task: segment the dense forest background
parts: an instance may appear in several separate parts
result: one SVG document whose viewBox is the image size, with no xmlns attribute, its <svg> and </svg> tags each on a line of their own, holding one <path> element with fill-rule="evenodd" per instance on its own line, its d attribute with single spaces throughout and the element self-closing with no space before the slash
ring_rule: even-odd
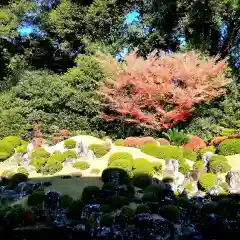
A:
<svg viewBox="0 0 240 240">
<path fill-rule="evenodd" d="M 99 116 L 102 107 L 100 103 L 96 92 L 106 76 L 96 60 L 94 54 L 98 49 L 120 59 L 123 54 L 137 47 L 139 55 L 145 57 L 155 49 L 167 52 L 183 52 L 194 49 L 201 51 L 205 55 L 214 56 L 218 55 L 220 60 L 228 56 L 228 73 L 234 81 L 226 87 L 228 93 L 212 101 L 205 102 L 196 106 L 196 110 L 189 120 L 177 126 L 189 133 L 199 135 L 208 141 L 214 135 L 220 134 L 222 127 L 234 128 L 235 121 L 240 119 L 240 81 L 239 77 L 240 57 L 240 0 L 93 0 L 23 0 L 15 1 L 1 0 L 0 7 L 0 136 L 19 135 L 26 138 L 30 137 L 35 123 L 41 123 L 42 132 L 50 134 L 60 129 L 78 130 L 110 135 L 114 138 L 121 138 L 132 135 L 158 135 L 159 133 L 136 126 L 127 125 L 119 121 L 109 122 L 103 121 Z M 138 16 L 134 21 L 126 22 L 126 16 L 132 13 Z"/>
</svg>

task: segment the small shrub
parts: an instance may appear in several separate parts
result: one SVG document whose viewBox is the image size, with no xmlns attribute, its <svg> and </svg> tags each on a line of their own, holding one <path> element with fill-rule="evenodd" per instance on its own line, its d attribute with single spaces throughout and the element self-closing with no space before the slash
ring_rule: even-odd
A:
<svg viewBox="0 0 240 240">
<path fill-rule="evenodd" d="M 119 168 L 123 169 L 129 173 L 130 174 L 132 170 L 132 161 L 131 161 L 127 159 L 119 159 L 114 161 L 108 166 L 114 168 Z"/>
<path fill-rule="evenodd" d="M 111 206 L 109 205 L 103 205 L 102 207 L 101 205 L 100 212 L 107 213 L 111 213 L 113 210 Z"/>
<path fill-rule="evenodd" d="M 27 144 L 24 144 L 16 147 L 16 151 L 20 153 L 26 153 L 27 151 Z"/>
<path fill-rule="evenodd" d="M 1 177 L 5 177 L 8 178 L 12 177 L 15 173 L 14 171 L 10 170 L 6 170 L 1 173 Z"/>
<path fill-rule="evenodd" d="M 225 156 L 239 154 L 240 152 L 240 139 L 228 139 L 226 140 L 225 140 L 219 144 L 218 148 L 218 152 L 220 155 L 224 155 Z"/>
<path fill-rule="evenodd" d="M 39 191 L 34 192 L 30 195 L 28 196 L 27 201 L 28 206 L 32 207 L 36 207 L 41 205 L 42 204 L 43 204 L 45 198 L 45 194 L 44 191 L 37 190 Z"/>
<path fill-rule="evenodd" d="M 26 175 L 28 178 L 29 174 L 28 171 L 24 168 L 18 168 L 17 171 L 17 173 L 20 173 Z"/>
<path fill-rule="evenodd" d="M 105 214 L 101 216 L 100 221 L 100 226 L 109 227 L 113 225 L 114 221 L 114 217 L 112 215 L 108 214 Z"/>
<path fill-rule="evenodd" d="M 130 204 L 129 203 L 128 199 L 124 196 L 111 196 L 107 198 L 107 201 L 110 206 L 114 209 L 119 209 L 126 205 Z"/>
<path fill-rule="evenodd" d="M 135 212 L 134 211 L 134 210 L 129 207 L 124 207 L 121 209 L 120 216 L 128 217 L 126 218 L 128 219 L 132 219 L 130 218 L 134 217 Z"/>
<path fill-rule="evenodd" d="M 162 171 L 162 163 L 157 161 L 153 162 L 152 161 L 152 166 L 155 174 L 160 174 Z"/>
<path fill-rule="evenodd" d="M 112 154 L 109 158 L 108 163 L 109 165 L 116 160 L 121 159 L 130 160 L 128 161 L 133 161 L 133 158 L 131 154 L 127 152 L 116 152 Z"/>
<path fill-rule="evenodd" d="M 52 175 L 62 170 L 63 166 L 62 168 L 62 163 L 59 161 L 55 161 L 55 160 L 50 158 L 46 163 L 44 166 L 39 168 L 39 172 L 40 172 L 45 175 Z"/>
<path fill-rule="evenodd" d="M 64 147 L 68 149 L 71 149 L 76 147 L 76 141 L 72 139 L 68 139 L 64 141 Z"/>
<path fill-rule="evenodd" d="M 80 169 L 81 170 L 87 170 L 90 166 L 88 162 L 80 161 L 75 163 L 74 163 L 73 167 L 76 168 Z"/>
<path fill-rule="evenodd" d="M 157 154 L 158 146 L 156 143 L 147 143 L 143 145 L 141 149 L 142 152 L 149 155 L 154 156 Z"/>
<path fill-rule="evenodd" d="M 100 195 L 100 191 L 99 187 L 95 186 L 88 186 L 84 188 L 82 194 L 82 201 L 86 204 L 90 204 L 94 203 L 96 199 L 98 199 Z"/>
<path fill-rule="evenodd" d="M 180 161 L 179 162 L 179 170 L 182 174 L 187 175 L 187 174 L 190 170 L 191 168 L 187 162 L 185 161 L 187 160 L 182 160 Z"/>
<path fill-rule="evenodd" d="M 12 175 L 10 179 L 11 184 L 15 186 L 22 182 L 26 182 L 28 180 L 28 176 L 22 173 L 17 173 L 13 175 Z"/>
<path fill-rule="evenodd" d="M 113 143 L 117 146 L 124 146 L 124 139 L 118 139 Z"/>
<path fill-rule="evenodd" d="M 210 152 L 215 153 L 216 152 L 216 148 L 213 146 L 208 146 L 204 148 L 202 148 L 199 152 L 201 157 L 205 154 L 203 153 Z"/>
<path fill-rule="evenodd" d="M 189 208 L 191 203 L 190 204 L 190 200 L 186 197 L 178 197 L 177 202 L 178 206 L 184 208 Z"/>
<path fill-rule="evenodd" d="M 136 187 L 144 189 L 145 188 L 151 184 L 152 182 L 152 177 L 150 175 L 146 174 L 136 174 L 138 175 L 134 175 L 133 180 L 132 178 L 133 183 Z"/>
<path fill-rule="evenodd" d="M 209 170 L 214 173 L 228 173 L 226 172 L 230 171 L 231 167 L 228 163 L 227 161 L 223 160 L 212 160 L 210 161 L 209 162 Z"/>
<path fill-rule="evenodd" d="M 104 183 L 112 182 L 111 181 L 111 176 L 117 173 L 119 177 L 119 180 L 120 184 L 126 184 L 128 185 L 130 181 L 130 178 L 127 172 L 127 171 L 124 170 L 119 168 L 105 168 L 107 169 L 103 170 L 101 178 Z"/>
<path fill-rule="evenodd" d="M 166 195 L 165 186 L 164 184 L 151 184 L 144 189 L 144 194 L 150 193 L 154 193 L 159 200 L 161 200 L 165 199 Z"/>
<path fill-rule="evenodd" d="M 9 143 L 2 140 L 0 140 L 0 154 L 1 152 L 0 158 L 1 156 L 0 161 L 1 161 L 5 160 L 11 156 L 14 152 L 14 147 Z"/>
<path fill-rule="evenodd" d="M 149 193 L 145 193 L 142 197 L 142 201 L 149 202 L 157 202 L 158 200 L 156 194 L 152 192 L 147 192 Z"/>
<path fill-rule="evenodd" d="M 199 150 L 206 147 L 206 145 L 204 141 L 204 140 L 197 136 L 190 136 L 190 140 L 183 146 L 185 148 L 189 148 L 193 150 Z"/>
<path fill-rule="evenodd" d="M 12 155 L 10 154 L 9 156 L 9 153 L 5 152 L 0 152 L 0 161 L 3 161 L 7 159 Z"/>
<path fill-rule="evenodd" d="M 178 207 L 174 205 L 167 205 L 163 207 L 160 211 L 160 215 L 168 220 L 172 222 L 177 222 L 180 218 L 180 211 Z"/>
<path fill-rule="evenodd" d="M 21 138 L 17 136 L 9 136 L 5 137 L 1 140 L 3 141 L 10 144 L 12 147 L 12 148 L 16 148 L 17 146 L 21 145 Z"/>
<path fill-rule="evenodd" d="M 39 147 L 34 150 L 33 151 L 31 157 L 32 159 L 47 158 L 48 158 L 52 155 L 42 147 Z"/>
<path fill-rule="evenodd" d="M 88 148 L 88 149 L 93 151 L 96 156 L 97 157 L 99 158 L 107 154 L 110 150 L 110 146 L 107 144 L 91 144 Z"/>
<path fill-rule="evenodd" d="M 68 208 L 73 204 L 74 200 L 68 195 L 61 195 L 60 198 L 59 203 L 59 207 L 62 208 L 66 209 L 66 208 L 70 209 Z"/>
<path fill-rule="evenodd" d="M 180 131 L 176 128 L 172 128 L 174 129 L 168 129 L 167 132 L 163 132 L 162 134 L 174 145 L 180 146 L 188 142 L 189 141 L 189 137 L 182 131 L 184 130 L 180 130 Z"/>
<path fill-rule="evenodd" d="M 167 139 L 163 138 L 159 138 L 155 140 L 161 144 L 159 145 L 170 145 L 170 143 Z"/>
<path fill-rule="evenodd" d="M 184 189 L 191 191 L 193 190 L 193 185 L 189 183 L 190 184 L 186 184 L 184 187 Z"/>
<path fill-rule="evenodd" d="M 77 158 L 76 151 L 72 150 L 68 150 L 66 151 L 65 151 L 62 153 L 64 157 L 64 159 L 69 158 L 74 158 L 72 159 Z"/>
<path fill-rule="evenodd" d="M 216 183 L 217 179 L 216 175 L 213 173 L 206 173 L 202 175 L 201 176 L 199 182 L 200 186 L 205 190 L 207 191 L 212 188 L 216 187 Z"/>
<path fill-rule="evenodd" d="M 220 143 L 229 138 L 226 136 L 217 136 L 219 137 L 214 137 L 209 144 L 209 145 L 213 146 L 211 145 L 216 146 L 220 144 Z"/>
<path fill-rule="evenodd" d="M 197 152 L 189 148 L 183 148 L 183 157 L 187 159 L 195 162 L 197 159 L 197 154 L 198 156 Z"/>
<path fill-rule="evenodd" d="M 196 170 L 204 170 L 204 165 L 202 160 L 198 160 L 200 161 L 195 162 L 194 166 L 193 164 L 193 169 Z"/>
<path fill-rule="evenodd" d="M 78 199 L 78 200 L 73 201 L 70 205 L 69 208 L 68 216 L 69 218 L 74 220 L 77 221 L 81 220 L 81 217 L 82 211 L 85 205 L 82 201 Z"/>
<path fill-rule="evenodd" d="M 133 173 L 135 174 L 139 174 L 144 173 L 148 174 L 152 176 L 154 171 L 152 164 L 152 163 L 147 160 L 148 159 L 142 158 L 136 158 L 133 162 L 133 169 L 134 169 Z"/>
<path fill-rule="evenodd" d="M 209 160 L 210 162 L 213 161 L 217 161 L 228 162 L 227 158 L 225 156 L 216 154 L 212 156 Z"/>
<path fill-rule="evenodd" d="M 124 146 L 135 147 L 139 147 L 147 143 L 156 143 L 156 140 L 154 138 L 150 137 L 129 137 L 125 139 L 124 142 Z"/>
<path fill-rule="evenodd" d="M 94 168 L 92 169 L 91 170 L 91 174 L 99 174 L 100 173 L 100 169 Z"/>
<path fill-rule="evenodd" d="M 138 206 L 135 211 L 135 214 L 150 213 L 150 209 L 148 205 L 142 204 Z"/>
<path fill-rule="evenodd" d="M 221 184 L 220 182 L 220 186 L 224 189 L 222 190 L 228 191 L 229 187 L 229 186 L 226 182 L 222 182 Z"/>
</svg>

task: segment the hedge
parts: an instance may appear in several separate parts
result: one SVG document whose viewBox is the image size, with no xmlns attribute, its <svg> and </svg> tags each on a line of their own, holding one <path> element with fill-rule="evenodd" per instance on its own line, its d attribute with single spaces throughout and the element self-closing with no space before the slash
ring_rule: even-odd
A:
<svg viewBox="0 0 240 240">
<path fill-rule="evenodd" d="M 117 146 L 124 146 L 124 139 L 118 139 L 113 143 Z"/>
<path fill-rule="evenodd" d="M 24 168 L 18 168 L 17 171 L 17 173 L 25 174 L 23 175 L 29 176 L 29 175 L 28 171 Z"/>
<path fill-rule="evenodd" d="M 133 161 L 133 158 L 131 154 L 127 152 L 116 152 L 112 154 L 109 158 L 108 162 L 109 166 L 113 161 L 120 159 L 123 159 L 131 161 Z"/>
<path fill-rule="evenodd" d="M 150 209 L 148 205 L 142 204 L 138 206 L 135 211 L 135 214 L 150 213 Z"/>
<path fill-rule="evenodd" d="M 202 160 L 198 160 L 200 161 L 196 161 L 194 165 L 193 164 L 193 169 L 196 170 L 204 170 L 204 165 Z"/>
<path fill-rule="evenodd" d="M 22 141 L 20 137 L 16 136 L 9 136 L 5 137 L 1 140 L 8 143 L 14 148 L 15 148 L 20 145 L 21 145 L 21 141 Z"/>
<path fill-rule="evenodd" d="M 101 178 L 104 183 L 110 182 L 110 176 L 115 174 L 117 172 L 119 175 L 119 180 L 120 184 L 129 184 L 130 180 L 130 178 L 128 174 L 125 170 L 118 168 L 105 168 L 107 169 L 103 170 Z"/>
<path fill-rule="evenodd" d="M 0 140 L 0 161 L 3 161 L 10 157 L 14 152 L 14 147 L 10 144 L 12 143 L 5 142 L 7 141 Z"/>
<path fill-rule="evenodd" d="M 64 147 L 68 149 L 71 149 L 76 147 L 76 141 L 72 139 L 68 139 L 64 141 Z"/>
<path fill-rule="evenodd" d="M 107 144 L 91 144 L 88 148 L 88 149 L 93 151 L 96 157 L 100 158 L 101 157 L 107 154 L 110 150 L 110 146 Z"/>
<path fill-rule="evenodd" d="M 174 205 L 168 205 L 164 206 L 164 207 L 160 209 L 160 215 L 168 220 L 172 222 L 177 222 L 180 218 L 180 211 L 178 207 Z"/>
<path fill-rule="evenodd" d="M 217 178 L 216 174 L 212 173 L 206 173 L 200 176 L 200 178 L 199 183 L 202 188 L 207 191 L 212 188 L 216 187 L 217 179 Z"/>
<path fill-rule="evenodd" d="M 77 168 L 81 170 L 87 170 L 90 166 L 88 162 L 83 161 L 79 161 L 79 162 L 74 163 L 73 167 L 76 168 Z"/>
<path fill-rule="evenodd" d="M 126 205 L 130 204 L 129 203 L 128 199 L 124 196 L 111 196 L 107 198 L 107 203 L 114 209 L 119 209 Z"/>
<path fill-rule="evenodd" d="M 134 217 L 135 212 L 132 208 L 128 207 L 124 207 L 121 209 L 120 216 L 128 217 L 126 218 L 131 219 L 133 217 Z"/>
<path fill-rule="evenodd" d="M 218 153 L 221 155 L 227 156 L 230 155 L 240 154 L 240 139 L 229 139 L 225 140 L 219 144 L 218 149 Z"/>
<path fill-rule="evenodd" d="M 141 151 L 151 156 L 162 159 L 174 159 L 179 160 L 183 159 L 183 153 L 182 149 L 177 146 L 166 146 L 168 145 L 159 146 L 152 144 L 146 144 L 142 147 Z"/>
<path fill-rule="evenodd" d="M 72 159 L 77 158 L 76 151 L 74 150 L 68 150 L 66 151 L 65 151 L 62 153 L 64 157 L 64 159 L 69 158 L 74 158 Z"/>
<path fill-rule="evenodd" d="M 137 188 L 141 188 L 143 189 L 150 185 L 152 182 L 152 177 L 150 175 L 146 174 L 136 174 L 138 175 L 134 175 L 134 177 L 132 179 L 134 186 L 139 187 Z"/>
<path fill-rule="evenodd" d="M 114 168 L 119 168 L 123 169 L 129 173 L 131 173 L 132 169 L 132 161 L 127 159 L 118 159 L 114 161 L 108 166 Z"/>
<path fill-rule="evenodd" d="M 59 207 L 62 208 L 66 209 L 66 208 L 70 209 L 69 208 L 73 203 L 74 202 L 73 198 L 72 198 L 68 195 L 64 194 L 66 195 L 61 195 L 59 201 Z"/>
<path fill-rule="evenodd" d="M 28 180 L 28 176 L 25 174 L 21 173 L 17 173 L 13 175 L 12 175 L 10 179 L 10 184 L 11 182 L 12 186 L 16 186 L 20 183 L 22 182 L 26 182 Z"/>
<path fill-rule="evenodd" d="M 189 148 L 183 148 L 183 157 L 187 159 L 195 162 L 197 160 L 197 156 L 198 156 L 197 152 Z"/>
<path fill-rule="evenodd" d="M 228 163 L 227 161 L 223 160 L 213 160 L 209 161 L 209 168 L 211 172 L 216 173 L 228 173 L 226 172 L 230 171 L 231 167 Z"/>
<path fill-rule="evenodd" d="M 100 195 L 100 188 L 96 186 L 87 186 L 83 189 L 82 196 L 82 201 L 86 204 L 90 204 L 94 203 L 95 199 L 98 199 Z"/>
<path fill-rule="evenodd" d="M 43 158 L 47 158 L 51 156 L 51 154 L 42 147 L 39 147 L 34 150 L 33 151 L 31 157 L 32 159 Z"/>
<path fill-rule="evenodd" d="M 133 171 L 134 175 L 144 173 L 148 174 L 152 176 L 154 172 L 154 170 L 151 162 L 144 158 L 136 158 L 133 162 Z"/>
<path fill-rule="evenodd" d="M 37 190 L 39 191 L 33 192 L 29 197 L 28 195 L 27 202 L 28 206 L 33 207 L 39 206 L 39 205 L 43 204 L 44 198 L 45 200 L 45 195 L 44 191 Z"/>
<path fill-rule="evenodd" d="M 100 226 L 104 226 L 109 227 L 113 225 L 114 221 L 114 217 L 112 215 L 108 214 L 105 214 L 101 216 L 100 221 Z"/>
</svg>

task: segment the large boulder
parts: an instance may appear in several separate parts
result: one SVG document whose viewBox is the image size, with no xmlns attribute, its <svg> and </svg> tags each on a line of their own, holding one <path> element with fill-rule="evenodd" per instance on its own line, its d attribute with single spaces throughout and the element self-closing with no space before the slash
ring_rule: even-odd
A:
<svg viewBox="0 0 240 240">
<path fill-rule="evenodd" d="M 227 174 L 226 179 L 227 184 L 228 182 L 229 187 L 229 191 L 233 193 L 239 193 L 240 191 L 240 171 L 231 171 Z"/>
</svg>

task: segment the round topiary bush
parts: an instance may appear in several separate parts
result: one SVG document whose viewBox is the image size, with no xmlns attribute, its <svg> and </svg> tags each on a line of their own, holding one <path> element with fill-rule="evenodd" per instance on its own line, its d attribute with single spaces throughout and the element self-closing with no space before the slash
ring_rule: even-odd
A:
<svg viewBox="0 0 240 240">
<path fill-rule="evenodd" d="M 61 161 L 57 161 L 53 158 L 49 158 L 44 166 L 43 166 L 38 169 L 38 173 L 39 172 L 45 175 L 52 175 L 62 170 L 63 167 Z"/>
<path fill-rule="evenodd" d="M 20 137 L 18 136 L 8 136 L 6 137 L 5 137 L 1 140 L 3 141 L 10 144 L 13 148 L 15 148 L 20 145 L 21 145 L 21 141 L 22 141 Z"/>
<path fill-rule="evenodd" d="M 216 148 L 213 146 L 208 146 L 204 148 L 203 148 L 199 151 L 201 158 L 206 152 L 210 152 L 215 153 L 216 152 Z"/>
<path fill-rule="evenodd" d="M 73 159 L 77 158 L 76 151 L 74 150 L 66 150 L 68 151 L 64 151 L 62 154 L 64 157 L 64 159 L 68 158 L 72 158 Z"/>
<path fill-rule="evenodd" d="M 62 208 L 67 209 L 65 208 L 69 209 L 69 207 L 73 204 L 74 200 L 68 195 L 61 195 L 59 201 L 59 207 Z"/>
<path fill-rule="evenodd" d="M 230 155 L 240 154 L 240 139 L 229 139 L 225 140 L 219 144 L 218 149 L 218 153 L 221 155 L 227 156 Z"/>
<path fill-rule="evenodd" d="M 193 150 L 199 150 L 206 147 L 206 145 L 203 139 L 202 139 L 198 136 L 192 136 L 188 137 L 191 139 L 185 144 L 184 143 L 184 148 L 189 148 Z"/>
<path fill-rule="evenodd" d="M 117 146 L 124 146 L 124 139 L 118 139 L 113 143 Z"/>
<path fill-rule="evenodd" d="M 148 205 L 142 204 L 138 206 L 135 211 L 135 214 L 150 213 L 150 209 Z"/>
<path fill-rule="evenodd" d="M 5 142 L 7 141 L 0 140 L 0 161 L 3 161 L 10 157 L 14 152 L 14 147 L 10 144 L 12 143 Z"/>
<path fill-rule="evenodd" d="M 90 170 L 92 171 L 89 173 L 94 174 L 99 174 L 100 173 L 100 169 L 94 168 Z"/>
<path fill-rule="evenodd" d="M 82 194 L 82 201 L 86 204 L 90 204 L 95 203 L 95 200 L 99 198 L 100 194 L 100 188 L 96 186 L 88 186 L 84 188 Z"/>
<path fill-rule="evenodd" d="M 213 173 L 206 173 L 200 176 L 200 178 L 199 183 L 202 188 L 207 191 L 212 188 L 216 187 L 217 180 L 217 176 Z"/>
<path fill-rule="evenodd" d="M 154 193 L 157 198 L 157 199 L 161 200 L 165 199 L 166 195 L 166 191 L 165 186 L 164 184 L 151 184 L 144 189 L 144 194 L 150 193 Z"/>
<path fill-rule="evenodd" d="M 139 187 L 137 188 L 141 188 L 143 189 L 150 185 L 152 182 L 152 177 L 150 175 L 146 174 L 136 174 L 138 175 L 134 175 L 134 177 L 132 179 L 134 186 Z"/>
<path fill-rule="evenodd" d="M 109 227 L 113 225 L 114 221 L 114 217 L 110 214 L 105 214 L 101 216 L 100 221 L 100 226 L 107 227 Z"/>
<path fill-rule="evenodd" d="M 87 170 L 90 166 L 88 162 L 80 161 L 75 163 L 74 163 L 73 167 L 76 168 L 80 169 L 81 170 Z"/>
<path fill-rule="evenodd" d="M 178 207 L 174 205 L 167 205 L 163 207 L 162 207 L 160 211 L 160 215 L 168 220 L 172 222 L 177 222 L 180 218 L 180 211 Z"/>
<path fill-rule="evenodd" d="M 10 156 L 11 158 L 11 154 L 10 154 L 6 152 L 0 152 L 0 161 L 3 161 L 9 158 Z"/>
<path fill-rule="evenodd" d="M 17 173 L 20 173 L 26 175 L 28 178 L 29 174 L 28 171 L 24 168 L 18 168 L 17 171 Z"/>
<path fill-rule="evenodd" d="M 10 170 L 6 170 L 2 172 L 0 176 L 3 177 L 9 178 L 13 176 L 15 173 L 14 171 Z"/>
<path fill-rule="evenodd" d="M 72 139 L 68 139 L 64 141 L 64 147 L 68 149 L 71 149 L 76 147 L 76 141 Z"/>
<path fill-rule="evenodd" d="M 157 143 L 145 143 L 141 148 L 141 150 L 142 152 L 151 156 L 153 156 L 157 155 L 158 146 Z"/>
<path fill-rule="evenodd" d="M 212 156 L 209 160 L 211 163 L 211 161 L 215 161 L 228 162 L 227 158 L 225 156 L 216 154 Z"/>
<path fill-rule="evenodd" d="M 187 160 L 183 160 L 179 161 L 179 172 L 180 172 L 185 175 L 187 175 L 191 168 L 189 164 L 185 161 Z"/>
<path fill-rule="evenodd" d="M 228 163 L 227 161 L 223 160 L 214 160 L 212 161 L 213 160 L 209 161 L 209 170 L 214 173 L 226 173 L 230 171 L 231 167 Z"/>
<path fill-rule="evenodd" d="M 33 151 L 31 157 L 32 159 L 47 158 L 48 158 L 52 155 L 42 147 L 39 147 L 34 150 Z"/>
<path fill-rule="evenodd" d="M 194 165 L 193 164 L 193 169 L 196 170 L 204 170 L 204 165 L 202 160 L 198 160 L 200 161 L 196 161 Z"/>
<path fill-rule="evenodd" d="M 27 144 L 24 144 L 16 147 L 16 151 L 20 153 L 26 153 L 27 151 Z"/>
<path fill-rule="evenodd" d="M 107 205 L 102 205 L 100 209 L 100 212 L 105 213 L 111 213 L 113 210 L 111 206 L 106 204 Z"/>
<path fill-rule="evenodd" d="M 193 185 L 189 183 L 190 184 L 186 184 L 184 187 L 185 191 L 186 190 L 192 191 L 193 189 Z"/>
<path fill-rule="evenodd" d="M 158 200 L 158 199 L 155 193 L 151 192 L 147 192 L 149 193 L 144 193 L 144 195 L 142 197 L 142 201 L 145 202 L 157 202 Z"/>
<path fill-rule="evenodd" d="M 191 204 L 189 199 L 187 198 L 189 197 L 185 197 L 181 196 L 177 198 L 177 205 L 180 207 L 185 208 L 189 208 Z"/>
<path fill-rule="evenodd" d="M 133 158 L 131 154 L 127 152 L 116 152 L 112 154 L 109 158 L 108 163 L 109 165 L 116 160 L 123 159 L 131 161 L 133 161 Z"/>
<path fill-rule="evenodd" d="M 130 204 L 129 203 L 128 199 L 124 196 L 111 196 L 107 198 L 107 203 L 114 209 L 119 209 L 126 205 Z"/>
<path fill-rule="evenodd" d="M 131 160 L 123 159 L 119 159 L 114 161 L 108 166 L 114 168 L 119 168 L 123 169 L 129 173 L 130 174 L 132 170 L 132 162 Z"/>
<path fill-rule="evenodd" d="M 107 154 L 110 150 L 110 146 L 107 144 L 91 144 L 88 148 L 88 149 L 93 151 L 96 157 L 100 158 L 101 157 Z"/>
<path fill-rule="evenodd" d="M 139 174 L 145 173 L 152 176 L 154 172 L 154 170 L 151 162 L 144 158 L 136 158 L 133 162 L 133 171 L 134 175 Z"/>
<path fill-rule="evenodd" d="M 44 191 L 37 190 L 39 191 L 34 192 L 30 195 L 28 196 L 27 201 L 28 206 L 32 207 L 36 207 L 40 205 L 40 206 L 42 205 L 45 198 L 45 194 Z"/>
<path fill-rule="evenodd" d="M 184 158 L 195 162 L 197 160 L 197 156 L 198 156 L 197 152 L 189 148 L 183 148 L 183 156 Z"/>
<path fill-rule="evenodd" d="M 162 163 L 159 161 L 154 161 L 156 162 L 152 162 L 152 166 L 155 174 L 161 174 L 162 170 Z"/>
<path fill-rule="evenodd" d="M 128 219 L 130 219 L 134 217 L 135 212 L 132 208 L 128 207 L 124 207 L 121 209 L 120 216 L 123 216 L 127 218 Z"/>
<path fill-rule="evenodd" d="M 104 183 L 107 183 L 112 181 L 112 176 L 117 175 L 119 179 L 120 184 L 126 184 L 128 185 L 130 181 L 130 178 L 128 174 L 124 169 L 116 168 L 105 168 L 107 169 L 103 170 L 101 178 Z"/>
</svg>

